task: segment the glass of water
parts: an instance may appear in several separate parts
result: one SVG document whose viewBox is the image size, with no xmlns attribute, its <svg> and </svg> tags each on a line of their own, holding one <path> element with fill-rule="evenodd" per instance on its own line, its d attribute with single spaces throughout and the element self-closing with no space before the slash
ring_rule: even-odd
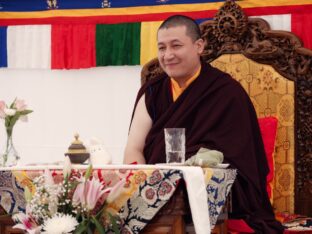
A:
<svg viewBox="0 0 312 234">
<path fill-rule="evenodd" d="M 165 138 L 166 156 L 166 162 L 169 163 L 184 163 L 185 161 L 185 128 L 165 128 L 164 131 Z"/>
</svg>

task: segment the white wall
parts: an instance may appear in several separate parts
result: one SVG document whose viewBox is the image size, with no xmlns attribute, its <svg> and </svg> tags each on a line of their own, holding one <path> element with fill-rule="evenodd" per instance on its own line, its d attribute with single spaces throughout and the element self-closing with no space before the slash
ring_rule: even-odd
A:
<svg viewBox="0 0 312 234">
<path fill-rule="evenodd" d="M 16 148 L 21 157 L 21 164 L 37 162 L 53 162 L 63 160 L 64 154 L 73 139 L 74 133 L 78 132 L 82 141 L 87 144 L 91 137 L 96 137 L 101 139 L 112 156 L 114 163 L 122 163 L 123 151 L 126 142 L 132 110 L 137 92 L 140 86 L 140 66 L 113 66 L 74 70 L 44 70 L 0 69 L 0 99 L 10 103 L 17 97 L 24 99 L 28 105 L 34 112 L 28 115 L 29 119 L 27 123 L 18 121 L 14 128 L 13 137 Z M 0 119 L 0 151 L 3 151 L 5 137 L 4 122 Z"/>
</svg>

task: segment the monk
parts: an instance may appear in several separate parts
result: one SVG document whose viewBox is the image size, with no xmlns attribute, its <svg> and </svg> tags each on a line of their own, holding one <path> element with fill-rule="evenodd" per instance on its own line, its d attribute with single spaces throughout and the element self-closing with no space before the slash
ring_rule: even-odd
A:
<svg viewBox="0 0 312 234">
<path fill-rule="evenodd" d="M 186 159 L 194 155 L 202 147 L 221 151 L 224 155 L 224 162 L 229 163 L 231 167 L 237 169 L 238 175 L 232 190 L 232 201 L 233 211 L 231 218 L 243 219 L 257 233 L 283 233 L 283 227 L 275 220 L 274 215 L 266 190 L 266 176 L 269 171 L 262 140 L 255 111 L 249 97 L 240 84 L 225 73 L 201 61 L 201 54 L 204 49 L 204 42 L 201 36 L 199 26 L 191 19 L 184 16 L 177 15 L 169 18 L 162 23 L 158 30 L 157 38 L 158 46 L 158 60 L 165 74 L 147 82 L 139 90 L 135 106 L 127 144 L 125 151 L 124 163 L 154 164 L 166 162 L 164 134 L 164 128 L 186 128 Z"/>
</svg>

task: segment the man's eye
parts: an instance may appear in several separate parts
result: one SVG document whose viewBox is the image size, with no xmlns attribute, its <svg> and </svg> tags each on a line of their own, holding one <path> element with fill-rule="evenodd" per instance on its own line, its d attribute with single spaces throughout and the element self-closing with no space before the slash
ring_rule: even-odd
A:
<svg viewBox="0 0 312 234">
<path fill-rule="evenodd" d="M 165 47 L 159 47 L 158 50 L 160 51 L 164 51 L 165 49 Z"/>
<path fill-rule="evenodd" d="M 172 46 L 174 47 L 172 48 L 178 48 L 182 46 L 183 45 L 177 44 L 176 44 Z"/>
</svg>

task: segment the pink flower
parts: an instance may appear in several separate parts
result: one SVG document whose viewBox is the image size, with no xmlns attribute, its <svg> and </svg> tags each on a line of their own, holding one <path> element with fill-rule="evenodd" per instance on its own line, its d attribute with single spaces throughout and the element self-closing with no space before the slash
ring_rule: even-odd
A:
<svg viewBox="0 0 312 234">
<path fill-rule="evenodd" d="M 6 116 L 4 110 L 6 107 L 5 102 L 4 101 L 0 101 L 0 118 L 3 118 L 3 120 Z"/>
<path fill-rule="evenodd" d="M 109 194 L 106 200 L 109 203 L 113 202 L 121 193 L 126 182 L 126 179 L 124 178 L 117 183 L 111 188 L 109 188 Z"/>
<path fill-rule="evenodd" d="M 80 205 L 85 208 L 89 211 L 94 209 L 95 206 L 98 201 L 102 196 L 102 195 L 108 191 L 107 189 L 103 190 L 103 186 L 101 182 L 93 177 L 92 180 L 88 180 L 84 182 L 83 181 L 77 185 L 76 189 L 73 196 L 73 205 L 75 206 Z"/>
<path fill-rule="evenodd" d="M 18 118 L 23 122 L 27 122 L 28 120 L 28 116 L 26 115 L 22 115 Z"/>
<path fill-rule="evenodd" d="M 16 99 L 14 105 L 14 107 L 18 110 L 16 111 L 21 111 L 26 110 L 27 106 L 24 100 L 20 99 Z"/>
<path fill-rule="evenodd" d="M 13 215 L 13 217 L 12 217 L 15 222 L 18 222 L 18 224 L 14 225 L 13 228 L 18 228 L 27 231 L 27 233 L 34 234 L 39 234 L 41 229 L 41 227 L 36 224 L 36 223 L 30 216 L 23 213 L 20 213 Z"/>
</svg>

